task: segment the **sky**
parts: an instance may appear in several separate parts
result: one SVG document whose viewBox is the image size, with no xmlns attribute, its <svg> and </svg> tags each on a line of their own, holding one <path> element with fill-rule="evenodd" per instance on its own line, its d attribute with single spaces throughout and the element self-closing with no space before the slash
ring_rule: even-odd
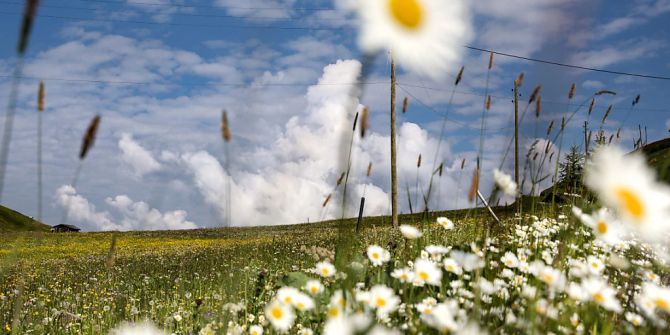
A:
<svg viewBox="0 0 670 335">
<path fill-rule="evenodd" d="M 2 204 L 31 216 L 37 216 L 37 126 L 36 95 L 39 79 L 46 85 L 46 109 L 43 115 L 44 222 L 53 225 L 66 221 L 87 230 L 144 230 L 287 224 L 335 218 L 341 216 L 341 188 L 337 188 L 340 142 L 349 140 L 352 114 L 345 106 L 368 106 L 371 114 L 367 136 L 353 136 L 352 161 L 345 210 L 347 216 L 356 215 L 359 197 L 366 195 L 365 215 L 390 214 L 389 57 L 382 52 L 375 59 L 357 97 L 350 94 L 361 68 L 362 53 L 357 42 L 357 18 L 329 1 L 265 0 L 180 1 L 176 0 L 42 0 L 25 57 Z M 400 212 L 409 212 L 408 197 L 420 211 L 419 199 L 426 191 L 433 168 L 444 162 L 445 173 L 434 181 L 431 210 L 469 207 L 466 196 L 480 143 L 482 114 L 487 93 L 492 97 L 491 110 L 486 112 L 482 160 L 482 189 L 487 195 L 491 188 L 493 168 L 499 167 L 513 131 L 513 81 L 521 71 L 525 73 L 520 106 L 523 112 L 533 87 L 541 84 L 542 112 L 536 119 L 534 106 L 528 107 L 528 117 L 522 125 L 521 151 L 525 154 L 533 144 L 543 152 L 547 125 L 576 110 L 599 89 L 617 91 L 617 96 L 600 95 L 590 119 L 583 106 L 568 123 L 562 143 L 563 153 L 573 144 L 583 147 L 582 124 L 588 118 L 596 129 L 610 104 L 614 107 L 603 126 L 606 136 L 620 132 L 613 142 L 631 151 L 640 126 L 647 129 L 648 142 L 668 137 L 670 110 L 665 100 L 670 81 L 570 68 L 496 55 L 491 73 L 487 73 L 489 53 L 458 46 L 459 59 L 443 78 L 428 77 L 398 66 L 398 103 L 408 96 L 409 110 L 398 117 L 398 145 Z M 471 28 L 469 46 L 525 57 L 600 69 L 665 77 L 670 77 L 670 0 L 597 1 L 593 0 L 488 0 L 468 2 L 470 16 L 462 18 Z M 23 5 L 19 0 L 0 1 L 0 28 L 4 33 L 0 49 L 0 95 L 3 123 L 16 57 L 16 46 Z M 82 137 L 92 116 L 103 116 L 95 145 L 83 162 L 77 158 Z M 234 140 L 224 145 L 219 129 L 222 109 L 227 110 Z M 461 65 L 466 68 L 449 105 L 454 79 Z M 510 175 L 514 170 L 509 158 L 501 168 Z M 576 96 L 568 102 L 568 89 L 575 82 Z M 230 187 L 232 208 L 229 217 L 226 199 Z M 80 163 L 82 171 L 73 186 L 73 178 Z M 639 93 L 641 100 L 632 110 L 631 102 Z M 440 131 L 446 115 L 446 130 L 440 142 Z M 371 177 L 364 175 L 370 161 L 373 165 Z M 420 169 L 415 164 L 420 153 L 424 161 Z M 334 200 L 321 206 L 330 192 Z M 546 179 L 538 189 L 549 185 Z"/>
</svg>

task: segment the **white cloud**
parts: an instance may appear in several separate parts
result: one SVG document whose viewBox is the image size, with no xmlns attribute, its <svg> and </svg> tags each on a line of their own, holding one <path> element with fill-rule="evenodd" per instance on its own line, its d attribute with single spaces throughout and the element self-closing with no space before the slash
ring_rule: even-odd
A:
<svg viewBox="0 0 670 335">
<path fill-rule="evenodd" d="M 144 175 L 161 169 L 161 164 L 154 158 L 152 154 L 136 142 L 133 138 L 131 134 L 123 133 L 118 143 L 118 146 L 122 153 L 121 159 L 131 168 L 136 177 L 141 177 Z"/>
<path fill-rule="evenodd" d="M 296 1 L 297 0 L 216 0 L 215 4 L 225 9 L 231 15 L 245 18 L 250 21 L 272 22 L 278 20 L 291 18 L 293 12 L 292 8 Z"/>
<path fill-rule="evenodd" d="M 163 230 L 186 229 L 193 229 L 198 228 L 193 222 L 186 220 L 187 212 L 183 210 L 178 210 L 162 213 L 156 209 L 151 207 L 146 203 L 141 201 L 135 202 L 126 195 L 120 195 L 113 198 L 107 198 L 106 203 L 119 211 L 122 215 L 120 225 L 128 230 Z"/>
<path fill-rule="evenodd" d="M 84 231 L 105 231 L 118 230 L 122 231 L 135 230 L 191 229 L 198 228 L 194 223 L 186 220 L 187 212 L 183 210 L 178 210 L 162 213 L 143 202 L 135 202 L 126 195 L 120 195 L 113 198 L 107 198 L 106 203 L 121 214 L 120 222 L 115 222 L 113 217 L 108 211 L 98 211 L 95 205 L 78 193 L 75 188 L 69 185 L 63 185 L 57 190 L 56 197 L 58 205 L 66 211 L 68 222 L 81 224 Z"/>
<path fill-rule="evenodd" d="M 76 189 L 69 185 L 62 185 L 57 191 L 56 196 L 58 204 L 67 212 L 68 223 L 71 220 L 84 224 L 84 230 L 119 230 L 120 226 L 113 222 L 112 218 L 108 212 L 98 212 L 95 205 L 91 204 L 87 199 L 77 193 Z"/>
</svg>

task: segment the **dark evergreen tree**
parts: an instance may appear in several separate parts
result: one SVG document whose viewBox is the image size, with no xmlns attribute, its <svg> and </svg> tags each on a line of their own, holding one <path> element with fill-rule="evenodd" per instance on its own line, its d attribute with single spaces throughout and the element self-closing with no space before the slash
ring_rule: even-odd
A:
<svg viewBox="0 0 670 335">
<path fill-rule="evenodd" d="M 582 180 L 584 160 L 584 155 L 577 145 L 573 145 L 570 150 L 566 155 L 563 161 L 559 163 L 559 187 L 563 189 L 565 192 L 572 193 L 579 193 L 582 188 Z"/>
</svg>

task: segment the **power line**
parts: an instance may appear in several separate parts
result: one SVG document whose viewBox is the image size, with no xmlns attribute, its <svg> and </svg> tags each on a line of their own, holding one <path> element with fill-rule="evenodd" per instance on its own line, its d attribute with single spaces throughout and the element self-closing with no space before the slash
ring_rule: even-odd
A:
<svg viewBox="0 0 670 335">
<path fill-rule="evenodd" d="M 123 5 L 127 4 L 148 6 L 182 8 L 206 8 L 210 9 L 214 8 L 221 9 L 239 9 L 262 10 L 284 10 L 291 9 L 309 11 L 336 11 L 336 8 L 328 7 L 299 7 L 295 8 L 277 7 L 251 7 L 229 6 L 220 6 L 192 5 L 169 3 L 156 3 L 136 1 L 126 1 L 122 2 L 120 1 L 98 0 L 86 0 L 81 2 L 89 2 L 106 3 L 119 5 Z"/>
<path fill-rule="evenodd" d="M 638 77 L 650 79 L 666 80 L 670 81 L 670 77 L 641 74 L 629 72 L 625 72 L 609 70 L 570 64 L 527 57 L 506 53 L 496 51 L 488 49 L 480 48 L 472 46 L 464 46 L 469 49 L 483 52 L 492 53 L 502 56 L 519 59 L 535 62 L 570 68 L 578 69 L 611 74 Z"/>
<path fill-rule="evenodd" d="M 295 17 L 260 16 L 248 15 L 234 15 L 212 14 L 205 14 L 189 13 L 178 12 L 168 14 L 174 16 L 197 17 L 225 18 L 238 19 L 268 20 L 282 20 L 295 19 Z M 40 5 L 41 8 L 64 9 L 82 10 L 94 12 L 107 9 L 109 8 L 81 7 L 46 5 Z M 325 21 L 347 23 L 349 20 L 334 18 L 319 18 L 320 21 Z M 18 2 L 0 1 L 0 4 L 16 5 L 23 6 L 23 3 Z M 248 8 L 251 9 L 258 10 L 258 8 Z M 220 6 L 219 9 L 223 9 Z"/>
<path fill-rule="evenodd" d="M 164 22 L 159 22 L 135 20 L 103 19 L 105 18 L 86 18 L 66 16 L 45 14 L 38 14 L 36 17 L 65 20 L 75 20 L 83 22 L 107 22 L 143 24 L 165 26 L 174 26 L 197 27 L 208 28 L 259 29 L 284 30 L 310 30 L 319 31 L 326 30 L 330 31 L 339 30 L 342 28 L 322 27 L 313 27 L 297 26 L 293 27 L 285 26 L 274 26 L 268 25 L 264 26 L 260 25 L 232 25 L 210 24 L 186 23 Z M 18 13 L 0 12 L 0 15 L 22 15 Z"/>
<path fill-rule="evenodd" d="M 221 25 L 205 24 L 183 23 L 176 23 L 172 22 L 164 23 L 147 21 L 133 20 L 103 19 L 84 18 L 55 15 L 37 14 L 38 17 L 66 20 L 73 20 L 93 22 L 109 22 L 159 25 L 216 28 L 263 29 L 284 30 L 300 30 L 329 31 L 342 30 L 342 28 L 328 27 L 280 26 L 263 25 Z M 579 69 L 588 71 L 635 77 L 670 81 L 670 77 L 643 74 L 630 72 L 616 71 L 564 63 L 516 55 L 508 53 L 500 52 L 489 49 L 466 45 L 463 47 L 473 50 L 489 53 L 493 53 L 501 56 L 529 61 L 569 68 Z M 21 15 L 20 13 L 16 13 L 0 12 L 0 15 Z"/>
<path fill-rule="evenodd" d="M 210 87 L 225 86 L 242 87 L 249 86 L 253 87 L 256 86 L 260 87 L 271 86 L 294 86 L 298 87 L 315 86 L 331 86 L 354 85 L 366 85 L 389 84 L 391 83 L 387 81 L 371 81 L 367 82 L 329 83 L 265 83 L 261 84 L 257 83 L 190 83 L 177 85 L 177 86 L 188 87 L 197 86 Z M 176 85 L 173 83 L 160 83 L 150 82 L 128 81 L 98 80 L 94 79 L 74 78 L 46 78 L 27 76 L 19 76 L 20 79 L 34 80 L 70 82 L 75 82 L 101 84 L 126 85 L 160 86 L 167 86 Z M 3 74 L 0 78 L 12 78 L 12 76 Z"/>
</svg>

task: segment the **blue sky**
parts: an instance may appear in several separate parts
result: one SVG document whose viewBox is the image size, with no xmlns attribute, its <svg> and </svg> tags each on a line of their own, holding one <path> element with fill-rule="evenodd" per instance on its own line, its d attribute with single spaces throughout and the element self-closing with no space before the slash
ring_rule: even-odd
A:
<svg viewBox="0 0 670 335">
<path fill-rule="evenodd" d="M 356 63 L 336 61 L 360 58 L 355 18 L 327 1 L 262 0 L 175 1 L 171 0 L 42 1 L 27 51 L 3 204 L 36 216 L 35 97 L 38 78 L 46 80 L 47 93 L 45 119 L 45 222 L 58 224 L 65 205 L 71 207 L 70 221 L 88 230 L 181 228 L 221 226 L 225 217 L 225 176 L 233 176 L 234 225 L 278 224 L 334 217 L 337 209 L 320 207 L 339 175 L 333 152 L 339 136 L 331 115 L 339 112 L 332 104 L 347 102 L 344 82 L 356 68 Z M 670 77 L 670 0 L 602 1 L 517 0 L 509 1 L 472 1 L 473 38 L 468 45 L 522 56 L 616 71 Z M 607 137 L 622 127 L 620 145 L 630 150 L 639 125 L 647 126 L 649 142 L 668 136 L 670 110 L 665 100 L 670 81 L 585 71 L 496 56 L 488 87 L 494 103 L 488 115 L 484 157 L 485 185 L 490 185 L 490 170 L 497 165 L 511 133 L 512 82 L 521 70 L 526 76 L 520 93 L 525 102 L 535 85 L 542 84 L 543 112 L 536 123 L 533 116 L 522 126 L 525 150 L 553 119 L 557 123 L 563 114 L 602 88 L 618 92 L 615 97 L 599 97 L 592 120 L 600 120 L 609 104 L 615 106 L 604 127 Z M 464 196 L 479 140 L 488 54 L 463 48 L 464 77 L 456 92 L 453 106 L 448 111 L 447 136 L 438 156 L 448 168 L 432 208 L 466 207 Z M 409 113 L 400 116 L 401 194 L 407 187 L 415 198 L 416 158 L 420 152 L 426 162 L 419 172 L 420 190 L 427 186 L 443 115 L 458 67 L 454 67 L 450 77 L 438 81 L 406 72 L 400 63 L 398 100 L 410 95 Z M 352 199 L 365 192 L 369 200 L 368 214 L 388 213 L 388 58 L 379 56 L 366 83 L 361 103 L 371 107 L 371 135 L 365 139 L 356 138 Z M 7 100 L 22 9 L 21 1 L 0 1 L 0 28 L 5 33 L 0 51 L 0 98 Z M 85 162 L 75 191 L 61 187 L 70 183 L 76 167 L 79 142 L 89 119 L 98 112 L 103 118 L 97 144 Z M 220 110 L 229 110 L 234 136 L 229 169 L 225 169 L 224 148 L 218 131 Z M 587 115 L 582 110 L 569 125 L 563 147 L 582 142 L 580 128 Z M 577 94 L 569 107 L 566 94 L 572 82 L 577 83 Z M 362 173 L 370 160 L 376 167 L 370 180 Z M 642 99 L 631 113 L 630 102 L 640 93 Z M 468 163 L 462 172 L 459 165 L 464 157 Z"/>
</svg>

